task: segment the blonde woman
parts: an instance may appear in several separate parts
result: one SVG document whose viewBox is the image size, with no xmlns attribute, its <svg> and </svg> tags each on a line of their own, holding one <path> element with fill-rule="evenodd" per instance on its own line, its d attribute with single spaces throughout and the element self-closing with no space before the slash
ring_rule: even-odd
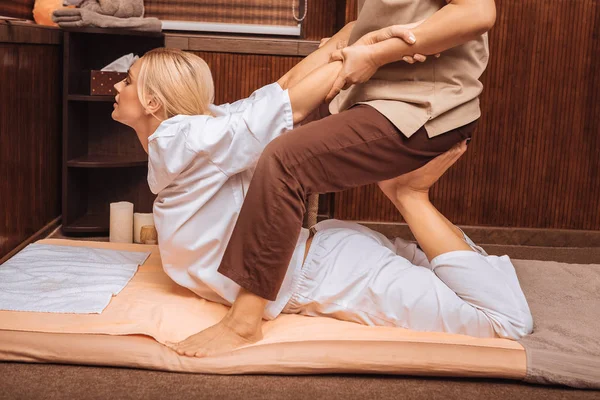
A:
<svg viewBox="0 0 600 400">
<path fill-rule="evenodd" d="M 247 99 L 219 106 L 212 105 L 213 84 L 208 66 L 197 56 L 175 50 L 159 49 L 149 52 L 132 66 L 125 81 L 118 84 L 113 119 L 133 127 L 149 157 L 148 184 L 157 197 L 153 209 L 164 270 L 176 282 L 208 300 L 230 305 L 243 293 L 239 285 L 217 271 L 241 208 L 256 163 L 264 147 L 273 139 L 289 131 L 325 99 L 341 66 L 339 62 L 327 64 L 329 48 L 325 46 L 275 83 L 260 88 Z M 467 149 L 464 142 L 416 172 L 382 184 L 382 188 L 395 203 L 408 222 L 423 250 L 400 239 L 392 241 L 360 225 L 339 221 L 324 221 L 310 231 L 302 230 L 277 298 L 267 304 L 262 317 L 272 319 L 282 312 L 326 316 L 369 325 L 389 325 L 419 330 L 451 332 L 483 337 L 499 336 L 516 339 L 531 331 L 531 315 L 509 258 L 488 256 L 434 209 L 428 200 L 427 189 Z M 237 329 L 227 326 L 227 316 L 223 322 L 170 347 L 182 355 L 203 356 L 232 349 L 261 338 L 260 326 L 248 326 Z M 278 218 L 275 209 L 269 218 Z"/>
</svg>

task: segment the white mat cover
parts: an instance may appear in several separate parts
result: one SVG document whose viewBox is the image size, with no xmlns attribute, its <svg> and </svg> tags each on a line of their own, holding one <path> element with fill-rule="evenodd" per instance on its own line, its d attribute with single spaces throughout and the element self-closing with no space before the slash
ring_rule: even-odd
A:
<svg viewBox="0 0 600 400">
<path fill-rule="evenodd" d="M 99 314 L 107 307 L 113 295 L 117 295 L 135 274 L 139 265 L 143 264 L 150 254 L 149 252 L 139 252 L 119 251 L 103 249 L 42 244 L 31 244 L 9 260 L 0 266 L 0 308 L 1 310 L 84 314 L 91 313 Z"/>
</svg>

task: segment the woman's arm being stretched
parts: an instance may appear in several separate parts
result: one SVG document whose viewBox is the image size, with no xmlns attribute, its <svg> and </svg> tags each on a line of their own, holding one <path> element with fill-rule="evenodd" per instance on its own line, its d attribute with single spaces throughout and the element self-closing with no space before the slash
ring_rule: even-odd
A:
<svg viewBox="0 0 600 400">
<path fill-rule="evenodd" d="M 354 21 L 347 24 L 324 44 L 301 61 L 277 81 L 283 89 L 287 89 L 296 85 L 307 76 L 316 69 L 328 63 L 333 52 L 342 48 L 346 47 L 355 22 Z M 405 26 L 395 26 L 393 30 L 393 38 L 402 40 L 409 45 L 414 43 L 414 35 L 409 29 L 418 25 L 418 23 Z M 389 37 L 390 32 L 384 32 L 373 39 L 379 41 L 384 40 Z M 414 59 L 423 62 L 426 58 L 420 55 Z M 408 58 L 412 61 L 412 56 Z"/>
<path fill-rule="evenodd" d="M 348 41 L 355 22 L 354 21 L 347 24 L 322 46 L 304 58 L 277 81 L 284 90 L 294 86 L 317 68 L 329 63 L 331 54 L 336 50 L 345 46 Z"/>
<path fill-rule="evenodd" d="M 342 62 L 332 62 L 316 69 L 292 87 L 288 91 L 292 108 L 294 124 L 304 120 L 309 114 L 313 110 L 323 103 L 342 67 Z"/>
</svg>

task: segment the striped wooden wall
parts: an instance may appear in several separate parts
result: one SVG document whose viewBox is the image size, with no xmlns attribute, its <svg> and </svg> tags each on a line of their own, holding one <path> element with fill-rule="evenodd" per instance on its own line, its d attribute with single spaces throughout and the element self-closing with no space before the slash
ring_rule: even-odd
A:
<svg viewBox="0 0 600 400">
<path fill-rule="evenodd" d="M 600 230 L 600 56 L 600 3 L 596 0 L 510 1 L 498 0 L 498 20 L 490 35 L 491 57 L 489 67 L 483 77 L 485 88 L 481 98 L 483 116 L 467 153 L 432 191 L 433 203 L 450 219 L 459 224 L 475 225 Z M 373 185 L 335 195 L 335 217 L 341 219 L 396 222 L 401 220 L 395 209 Z"/>
<path fill-rule="evenodd" d="M 192 52 L 205 60 L 211 69 L 215 85 L 215 104 L 235 101 L 247 96 L 260 87 L 276 81 L 303 58 L 301 57 L 277 56 L 205 52 Z"/>
<path fill-rule="evenodd" d="M 348 0 L 346 1 L 345 10 L 345 22 L 349 22 L 353 21 L 357 19 L 359 4 L 360 4 L 359 0 Z"/>
<path fill-rule="evenodd" d="M 0 16 L 4 16 L 8 17 L 26 19 L 33 20 L 32 12 L 34 3 L 34 0 L 0 0 Z"/>
<path fill-rule="evenodd" d="M 61 77 L 62 54 L 61 47 L 57 45 L 21 44 L 4 43 L 0 41 L 0 103 L 2 107 L 0 114 L 0 259 L 10 251 L 60 215 L 61 161 Z"/>
<path fill-rule="evenodd" d="M 319 40 L 323 38 L 332 36 L 337 30 L 343 26 L 344 22 L 346 3 L 344 0 L 308 0 L 308 10 L 305 21 L 303 23 L 303 30 L 302 35 L 304 39 L 311 40 Z M 296 1 L 303 2 L 303 0 L 293 0 Z"/>
</svg>

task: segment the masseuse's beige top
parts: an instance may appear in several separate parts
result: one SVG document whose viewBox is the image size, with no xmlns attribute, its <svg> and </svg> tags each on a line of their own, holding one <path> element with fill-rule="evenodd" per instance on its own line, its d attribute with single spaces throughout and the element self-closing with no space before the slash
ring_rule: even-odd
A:
<svg viewBox="0 0 600 400">
<path fill-rule="evenodd" d="M 385 116 L 409 138 L 423 125 L 431 138 L 476 120 L 480 115 L 479 101 L 478 97 L 482 90 L 482 83 L 478 80 L 485 69 L 489 57 L 487 33 L 476 39 L 443 52 L 440 58 L 429 57 L 426 62 L 411 64 L 400 61 L 383 66 L 366 83 L 354 85 L 337 96 L 330 105 L 330 111 L 335 114 L 358 103 L 370 104 Z M 406 24 L 426 19 L 446 4 L 444 0 L 366 0 L 349 40 L 350 45 L 365 34 L 382 28 L 398 24 Z"/>
</svg>

